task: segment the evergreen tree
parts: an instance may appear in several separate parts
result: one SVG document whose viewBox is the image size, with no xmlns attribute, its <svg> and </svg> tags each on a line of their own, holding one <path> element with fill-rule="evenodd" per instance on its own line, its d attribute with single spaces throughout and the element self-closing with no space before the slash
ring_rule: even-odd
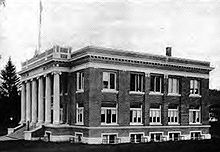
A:
<svg viewBox="0 0 220 152">
<path fill-rule="evenodd" d="M 20 85 L 20 80 L 16 73 L 16 69 L 15 64 L 14 66 L 11 60 L 11 58 L 10 57 L 4 69 L 0 71 L 2 72 L 1 73 L 0 77 L 2 80 L 1 92 L 3 97 L 8 97 L 9 99 L 13 99 L 13 98 L 18 96 L 19 94 L 18 90 Z"/>
<path fill-rule="evenodd" d="M 12 62 L 10 57 L 6 65 L 2 71 L 1 69 L 0 77 L 1 81 L 0 90 L 1 101 L 0 106 L 1 106 L 0 111 L 2 121 L 4 126 L 7 127 L 13 127 L 17 125 L 20 119 L 20 95 L 19 91 L 20 85 L 20 80 L 17 74 L 16 73 L 16 68 L 14 64 Z"/>
</svg>

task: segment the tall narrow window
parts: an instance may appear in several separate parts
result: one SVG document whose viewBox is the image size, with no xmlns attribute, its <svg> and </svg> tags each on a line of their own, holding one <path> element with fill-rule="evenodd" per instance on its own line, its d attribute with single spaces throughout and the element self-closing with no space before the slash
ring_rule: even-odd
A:
<svg viewBox="0 0 220 152">
<path fill-rule="evenodd" d="M 153 125 L 161 124 L 161 107 L 160 106 L 158 107 L 151 107 L 150 110 L 150 124 Z"/>
<path fill-rule="evenodd" d="M 178 124 L 179 120 L 179 111 L 177 106 L 174 107 L 170 106 L 168 108 L 168 124 Z"/>
<path fill-rule="evenodd" d="M 162 93 L 162 76 L 155 75 L 151 75 L 151 79 L 150 77 L 151 81 L 150 91 L 155 92 Z"/>
<path fill-rule="evenodd" d="M 115 91 L 116 87 L 116 74 L 111 72 L 103 72 L 103 89 L 114 89 Z"/>
<path fill-rule="evenodd" d="M 130 124 L 142 124 L 142 106 L 139 107 L 141 108 L 130 108 Z"/>
<path fill-rule="evenodd" d="M 79 125 L 83 125 L 84 124 L 83 121 L 83 117 L 84 113 L 83 115 L 84 111 L 84 107 L 79 107 L 78 103 L 77 105 L 76 109 L 77 107 L 76 112 L 76 118 L 77 116 L 76 120 L 76 124 Z"/>
<path fill-rule="evenodd" d="M 196 80 L 190 80 L 190 94 L 199 95 L 200 93 L 200 81 Z"/>
<path fill-rule="evenodd" d="M 168 84 L 169 82 L 168 89 L 168 93 L 175 94 L 179 94 L 179 79 L 173 78 L 169 78 L 168 81 L 169 81 Z"/>
<path fill-rule="evenodd" d="M 197 124 L 201 122 L 200 118 L 201 120 L 201 114 L 200 107 L 196 108 L 193 108 L 189 109 L 189 123 L 192 124 Z"/>
<path fill-rule="evenodd" d="M 77 91 L 81 91 L 84 90 L 84 73 L 82 72 L 77 72 Z"/>
<path fill-rule="evenodd" d="M 130 91 L 141 92 L 145 91 L 144 90 L 144 86 L 143 88 L 144 85 L 144 83 L 143 79 L 144 81 L 144 76 L 141 74 L 131 74 L 130 81 Z"/>
<path fill-rule="evenodd" d="M 101 123 L 102 125 L 109 124 L 116 124 L 117 122 L 117 107 L 101 107 Z"/>
</svg>

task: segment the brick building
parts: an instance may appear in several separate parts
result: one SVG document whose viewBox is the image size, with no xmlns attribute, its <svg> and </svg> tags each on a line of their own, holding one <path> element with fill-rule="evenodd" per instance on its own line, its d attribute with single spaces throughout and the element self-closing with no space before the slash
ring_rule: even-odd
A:
<svg viewBox="0 0 220 152">
<path fill-rule="evenodd" d="M 212 69 L 209 62 L 207 62 L 171 57 L 171 48 L 166 48 L 166 56 L 163 56 L 96 47 L 86 47 L 71 53 L 71 48 L 64 48 L 56 46 L 36 56 L 22 64 L 22 69 L 19 73 L 21 76 L 22 85 L 21 102 L 21 124 L 18 128 L 27 128 L 24 132 L 24 136 L 26 140 L 35 140 L 46 136 L 48 140 L 55 141 L 61 141 L 72 140 L 91 144 L 108 143 L 143 142 L 151 141 L 199 139 L 210 139 L 209 126 L 208 104 L 209 100 L 208 94 L 209 88 L 209 73 Z"/>
</svg>

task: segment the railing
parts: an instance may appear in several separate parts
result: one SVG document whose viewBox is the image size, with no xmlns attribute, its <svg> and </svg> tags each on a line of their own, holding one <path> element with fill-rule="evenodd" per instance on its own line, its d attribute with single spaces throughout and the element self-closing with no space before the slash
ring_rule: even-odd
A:
<svg viewBox="0 0 220 152">
<path fill-rule="evenodd" d="M 117 144 L 121 143 L 121 139 L 119 138 L 117 138 L 112 140 L 108 139 L 102 139 L 102 144 Z"/>
<path fill-rule="evenodd" d="M 22 63 L 22 70 L 27 69 L 27 68 L 32 67 L 38 64 L 45 62 L 46 60 L 50 60 L 54 58 L 67 59 L 69 59 L 71 54 L 71 48 L 65 48 L 57 46 L 54 46 L 54 47 L 38 55 L 37 55 L 30 59 L 25 62 Z"/>
</svg>

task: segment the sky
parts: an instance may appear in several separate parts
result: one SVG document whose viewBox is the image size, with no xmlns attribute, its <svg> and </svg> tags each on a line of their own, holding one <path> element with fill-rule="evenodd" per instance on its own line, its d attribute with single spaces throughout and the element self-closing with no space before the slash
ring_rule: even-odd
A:
<svg viewBox="0 0 220 152">
<path fill-rule="evenodd" d="M 215 68 L 210 74 L 210 89 L 220 89 L 220 2 L 217 0 L 128 0 L 63 0 L 42 0 L 43 7 L 42 16 L 42 37 L 41 39 L 42 51 L 56 45 L 67 47 L 71 46 L 74 50 L 90 45 L 112 48 L 122 49 L 130 51 L 143 52 L 161 55 L 165 55 L 165 49 L 168 45 L 172 47 L 172 56 L 177 57 L 193 59 L 211 62 L 211 66 Z M 9 57 L 11 57 L 19 72 L 21 68 L 21 62 L 33 57 L 37 45 L 39 18 L 39 0 L 6 0 L 5 7 L 1 4 L 0 9 L 0 54 L 2 58 L 0 60 L 0 70 L 4 67 Z"/>
</svg>

